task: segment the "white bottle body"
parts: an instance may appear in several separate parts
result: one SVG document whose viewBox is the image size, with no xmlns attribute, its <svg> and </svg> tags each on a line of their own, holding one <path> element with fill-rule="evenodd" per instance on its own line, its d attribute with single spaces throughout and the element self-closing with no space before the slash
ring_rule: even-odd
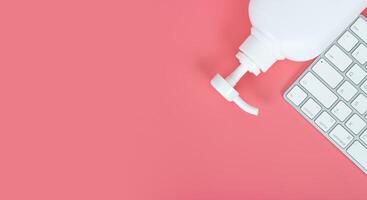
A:
<svg viewBox="0 0 367 200">
<path fill-rule="evenodd" d="M 278 60 L 286 58 L 295 61 L 304 61 L 309 60 L 317 56 L 324 51 L 341 32 L 364 10 L 367 5 L 367 0 L 250 0 L 249 11 L 250 19 L 253 26 L 252 33 L 254 36 L 272 49 Z"/>
</svg>

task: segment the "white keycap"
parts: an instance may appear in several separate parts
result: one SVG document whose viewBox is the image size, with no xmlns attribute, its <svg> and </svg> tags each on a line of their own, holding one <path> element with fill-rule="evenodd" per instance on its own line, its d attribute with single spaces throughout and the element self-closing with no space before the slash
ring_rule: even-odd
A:
<svg viewBox="0 0 367 200">
<path fill-rule="evenodd" d="M 317 121 L 315 121 L 318 126 L 323 130 L 326 132 L 331 129 L 332 126 L 336 123 L 335 119 L 332 118 L 327 112 L 323 112 L 316 120 Z"/>
<path fill-rule="evenodd" d="M 360 18 L 352 25 L 351 30 L 356 34 L 363 40 L 367 43 L 367 23 L 364 19 Z"/>
<path fill-rule="evenodd" d="M 366 81 L 361 85 L 361 89 L 367 94 L 367 81 Z"/>
<path fill-rule="evenodd" d="M 367 74 L 361 67 L 360 68 L 358 64 L 355 64 L 347 73 L 346 75 L 356 84 L 359 84 L 367 75 Z"/>
<path fill-rule="evenodd" d="M 319 101 L 327 108 L 330 108 L 333 103 L 337 100 L 337 96 L 332 92 L 319 80 L 311 73 L 309 72 L 301 79 L 300 84 L 308 91 Z"/>
<path fill-rule="evenodd" d="M 362 94 L 361 94 L 352 102 L 352 106 L 361 114 L 364 115 L 366 113 L 367 109 L 367 98 Z"/>
<path fill-rule="evenodd" d="M 367 130 L 360 136 L 362 137 L 360 137 L 363 142 L 367 145 Z"/>
<path fill-rule="evenodd" d="M 359 134 L 366 125 L 366 121 L 365 123 L 358 115 L 354 114 L 346 123 L 347 128 L 349 128 L 353 133 L 357 135 L 358 134 Z"/>
<path fill-rule="evenodd" d="M 343 148 L 347 147 L 351 142 L 353 140 L 353 136 L 346 130 L 340 125 L 337 125 L 331 132 L 330 134 L 329 134 L 332 139 L 339 145 Z"/>
<path fill-rule="evenodd" d="M 367 169 L 367 148 L 360 143 L 360 142 L 357 141 L 351 145 L 347 151 L 349 155 L 355 159 L 366 171 Z"/>
<path fill-rule="evenodd" d="M 346 31 L 343 35 L 338 41 L 338 42 L 345 50 L 349 52 L 350 51 L 355 47 L 358 42 L 358 39 L 354 36 L 348 31 Z"/>
<path fill-rule="evenodd" d="M 321 106 L 316 103 L 313 99 L 310 99 L 302 106 L 301 110 L 311 119 L 313 119 L 321 110 Z"/>
<path fill-rule="evenodd" d="M 357 61 L 363 65 L 367 63 L 367 47 L 364 45 L 362 44 L 358 46 L 356 50 L 355 49 L 353 53 L 352 54 L 352 55 Z"/>
<path fill-rule="evenodd" d="M 344 70 L 349 67 L 352 62 L 352 59 L 343 52 L 340 48 L 335 45 L 333 46 L 332 46 L 330 50 L 326 53 L 326 57 L 336 66 L 342 71 L 346 71 Z"/>
<path fill-rule="evenodd" d="M 348 101 L 356 94 L 358 90 L 348 82 L 346 80 L 339 88 L 337 91 L 346 101 Z"/>
<path fill-rule="evenodd" d="M 287 94 L 287 98 L 292 101 L 296 106 L 300 105 L 307 96 L 307 95 L 300 87 L 296 86 Z"/>
<path fill-rule="evenodd" d="M 330 86 L 333 88 L 334 88 L 343 80 L 343 76 L 329 64 L 324 59 L 320 59 L 313 67 L 312 70 L 319 76 Z"/>
<path fill-rule="evenodd" d="M 331 112 L 341 121 L 343 121 L 352 113 L 352 109 L 349 108 L 344 102 L 340 101 L 332 110 Z"/>
</svg>

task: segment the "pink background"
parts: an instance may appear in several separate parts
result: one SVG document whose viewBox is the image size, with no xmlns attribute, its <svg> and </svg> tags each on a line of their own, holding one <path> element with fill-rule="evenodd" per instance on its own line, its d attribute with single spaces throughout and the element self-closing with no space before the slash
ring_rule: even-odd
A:
<svg viewBox="0 0 367 200">
<path fill-rule="evenodd" d="M 22 1 L 0 1 L 0 199 L 89 199 L 165 200 L 314 199 L 367 199 L 367 177 L 286 103 L 281 96 L 284 91 L 310 63 L 279 62 L 267 73 L 257 78 L 248 75 L 237 87 L 248 101 L 261 108 L 261 115 L 257 118 L 247 115 L 220 97 L 209 85 L 209 81 L 217 72 L 228 74 L 238 63 L 234 56 L 239 45 L 249 33 L 250 26 L 247 14 L 248 0 L 204 0 L 86 1 Z"/>
</svg>

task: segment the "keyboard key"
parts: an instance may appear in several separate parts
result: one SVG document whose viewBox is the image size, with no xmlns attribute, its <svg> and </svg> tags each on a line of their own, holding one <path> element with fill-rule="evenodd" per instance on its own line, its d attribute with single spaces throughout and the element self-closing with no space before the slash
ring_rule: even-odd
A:
<svg viewBox="0 0 367 200">
<path fill-rule="evenodd" d="M 363 40 L 367 43 L 367 23 L 364 19 L 360 18 L 352 25 L 351 30 L 356 34 Z"/>
<path fill-rule="evenodd" d="M 325 56 L 337 67 L 342 71 L 344 71 L 349 67 L 352 62 L 352 59 L 343 52 L 340 48 L 335 45 L 330 48 L 330 49 L 326 54 Z"/>
<path fill-rule="evenodd" d="M 345 81 L 339 88 L 337 91 L 343 98 L 347 101 L 351 100 L 358 91 L 358 90 L 347 81 Z"/>
<path fill-rule="evenodd" d="M 301 109 L 310 119 L 314 119 L 316 116 L 321 110 L 321 106 L 316 103 L 313 99 L 309 99 L 302 107 Z"/>
<path fill-rule="evenodd" d="M 366 113 L 367 109 L 367 98 L 362 94 L 360 94 L 352 103 L 352 105 L 360 114 L 364 115 Z"/>
<path fill-rule="evenodd" d="M 350 51 L 357 45 L 358 41 L 359 40 L 348 31 L 346 31 L 343 35 L 338 41 L 338 42 L 345 50 L 349 52 Z"/>
<path fill-rule="evenodd" d="M 300 105 L 307 96 L 307 95 L 300 87 L 296 86 L 287 94 L 287 98 L 292 101 L 296 106 Z"/>
<path fill-rule="evenodd" d="M 361 44 L 362 45 L 358 45 L 360 46 L 355 50 L 354 51 L 352 54 L 352 55 L 357 61 L 363 65 L 367 63 L 367 47 L 365 45 Z"/>
<path fill-rule="evenodd" d="M 361 85 L 361 89 L 367 94 L 367 80 Z"/>
<path fill-rule="evenodd" d="M 337 96 L 332 92 L 319 80 L 311 73 L 309 72 L 301 79 L 300 84 L 308 91 L 320 102 L 327 108 L 330 108 L 333 103 L 337 100 Z"/>
<path fill-rule="evenodd" d="M 352 109 L 349 108 L 344 102 L 340 101 L 332 110 L 331 112 L 341 121 L 343 121 L 352 113 Z"/>
<path fill-rule="evenodd" d="M 354 114 L 346 123 L 347 128 L 349 128 L 354 134 L 358 135 L 366 125 L 366 121 L 365 123 L 358 115 Z"/>
<path fill-rule="evenodd" d="M 367 130 L 360 136 L 362 137 L 360 137 L 363 142 L 367 145 Z"/>
<path fill-rule="evenodd" d="M 317 121 L 315 121 L 318 126 L 323 130 L 326 132 L 329 131 L 336 122 L 335 119 L 332 118 L 327 112 L 323 112 L 316 120 Z"/>
<path fill-rule="evenodd" d="M 355 64 L 347 73 L 346 75 L 356 84 L 359 84 L 367 75 L 367 74 L 361 67 L 360 68 L 358 64 Z"/>
<path fill-rule="evenodd" d="M 347 151 L 349 155 L 355 159 L 367 172 L 367 148 L 360 143 L 361 142 L 356 141 L 351 145 Z"/>
<path fill-rule="evenodd" d="M 343 76 L 329 64 L 324 59 L 320 59 L 312 68 L 314 72 L 324 80 L 327 84 L 333 88 L 334 88 L 343 80 Z"/>
<path fill-rule="evenodd" d="M 331 131 L 330 136 L 340 147 L 344 148 L 348 146 L 351 142 L 353 140 L 353 136 L 340 125 L 338 125 Z"/>
</svg>

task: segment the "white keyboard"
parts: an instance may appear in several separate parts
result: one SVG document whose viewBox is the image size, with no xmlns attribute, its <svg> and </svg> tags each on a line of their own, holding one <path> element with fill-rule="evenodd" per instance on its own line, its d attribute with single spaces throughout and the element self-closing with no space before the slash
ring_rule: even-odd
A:
<svg viewBox="0 0 367 200">
<path fill-rule="evenodd" d="M 353 23 L 300 77 L 287 91 L 284 96 L 287 101 L 328 139 L 362 170 L 367 174 L 367 21 L 365 17 L 361 16 Z"/>
</svg>

